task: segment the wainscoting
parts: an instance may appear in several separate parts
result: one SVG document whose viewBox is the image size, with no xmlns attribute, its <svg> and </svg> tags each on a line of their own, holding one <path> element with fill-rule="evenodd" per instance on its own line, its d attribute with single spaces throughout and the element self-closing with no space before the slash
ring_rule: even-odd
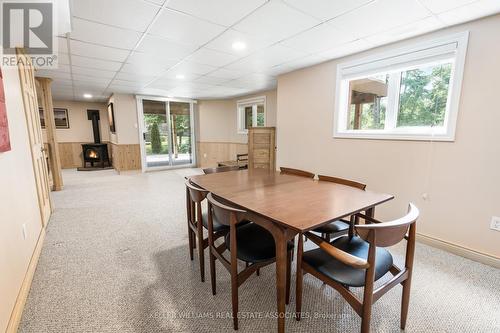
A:
<svg viewBox="0 0 500 333">
<path fill-rule="evenodd" d="M 141 169 L 141 159 L 140 144 L 117 144 L 111 143 L 111 148 L 112 164 L 114 168 L 118 171 L 134 170 Z"/>
<path fill-rule="evenodd" d="M 81 167 L 83 163 L 82 154 L 82 144 L 87 142 L 59 142 L 59 151 L 61 162 L 61 169 L 67 169 Z M 111 145 L 108 141 L 108 153 L 111 154 Z"/>
<path fill-rule="evenodd" d="M 217 162 L 231 160 L 236 160 L 236 154 L 243 154 L 248 153 L 248 145 L 245 143 L 223 142 L 197 142 L 197 162 L 198 166 L 202 168 L 213 167 L 217 167 Z"/>
</svg>

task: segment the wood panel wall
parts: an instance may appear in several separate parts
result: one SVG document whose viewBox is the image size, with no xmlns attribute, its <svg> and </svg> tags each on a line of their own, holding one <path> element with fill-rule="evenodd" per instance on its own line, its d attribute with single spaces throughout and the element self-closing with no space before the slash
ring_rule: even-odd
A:
<svg viewBox="0 0 500 333">
<path fill-rule="evenodd" d="M 117 144 L 111 143 L 111 148 L 112 164 L 114 168 L 118 171 L 136 170 L 141 169 L 141 159 L 140 144 Z"/>
<path fill-rule="evenodd" d="M 236 154 L 243 154 L 248 153 L 248 145 L 245 143 L 223 142 L 197 142 L 197 165 L 202 168 L 213 167 L 217 167 L 217 162 L 231 160 L 236 160 Z"/>
</svg>

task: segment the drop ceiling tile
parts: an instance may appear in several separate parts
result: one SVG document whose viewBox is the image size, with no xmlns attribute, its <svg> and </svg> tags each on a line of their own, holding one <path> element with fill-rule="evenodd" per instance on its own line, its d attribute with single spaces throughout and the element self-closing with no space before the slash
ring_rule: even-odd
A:
<svg viewBox="0 0 500 333">
<path fill-rule="evenodd" d="M 159 74 L 160 73 L 156 73 L 157 75 L 148 76 L 146 75 L 140 75 L 129 73 L 119 72 L 116 76 L 115 78 L 120 80 L 133 81 L 144 83 L 150 82 L 151 81 L 157 78 Z"/>
<path fill-rule="evenodd" d="M 444 27 L 444 24 L 439 20 L 433 16 L 402 26 L 391 30 L 366 37 L 364 39 L 376 45 L 381 45 L 401 40 L 422 34 L 439 29 Z"/>
<path fill-rule="evenodd" d="M 95 77 L 112 79 L 116 74 L 116 71 L 112 71 L 97 69 L 85 67 L 73 66 L 72 69 L 73 74 L 77 74 L 90 76 Z"/>
<path fill-rule="evenodd" d="M 57 71 L 70 73 L 71 72 L 70 67 L 69 65 L 63 64 L 59 64 L 54 68 L 49 70 L 53 70 Z"/>
<path fill-rule="evenodd" d="M 72 63 L 72 65 L 80 67 L 86 67 L 95 69 L 99 69 L 111 71 L 117 71 L 121 67 L 121 63 L 119 62 L 115 62 L 109 61 L 90 58 L 79 56 L 74 55 L 71 57 Z"/>
<path fill-rule="evenodd" d="M 266 69 L 292 60 L 300 58 L 307 55 L 306 53 L 279 45 L 275 45 L 257 52 L 236 62 L 224 67 L 225 68 L 231 70 L 247 71 L 260 72 Z"/>
<path fill-rule="evenodd" d="M 54 90 L 54 87 L 64 88 L 67 89 L 72 88 L 73 84 L 74 83 L 70 80 L 65 79 L 55 78 L 52 83 L 51 86 Z"/>
<path fill-rule="evenodd" d="M 163 74 L 161 78 L 172 80 L 178 80 L 180 84 L 185 81 L 193 81 L 200 77 L 202 75 L 191 73 L 186 73 L 182 70 L 173 68 L 175 69 L 170 69 L 170 70 Z"/>
<path fill-rule="evenodd" d="M 134 81 L 122 80 L 118 79 L 114 79 L 111 84 L 111 86 L 122 86 L 138 88 L 138 87 L 142 87 L 144 86 L 146 82 Z"/>
<path fill-rule="evenodd" d="M 108 85 L 111 81 L 111 79 L 109 78 L 100 78 L 92 76 L 79 74 L 73 74 L 73 80 L 85 82 L 88 82 L 103 85 Z"/>
<path fill-rule="evenodd" d="M 350 41 L 353 41 L 357 38 L 353 34 L 339 29 L 328 23 L 324 23 L 320 25 L 299 34 L 283 41 L 281 44 L 293 48 L 297 50 L 301 50 L 307 53 L 315 53 L 338 46 Z"/>
<path fill-rule="evenodd" d="M 159 79 L 146 86 L 146 88 L 160 89 L 165 90 L 169 90 L 174 88 L 180 84 L 180 83 L 175 81 L 172 79 L 160 78 L 162 79 Z"/>
<path fill-rule="evenodd" d="M 128 55 L 129 55 L 130 51 L 116 48 L 92 44 L 83 42 L 76 40 L 70 40 L 71 54 L 76 55 L 106 60 L 124 62 Z"/>
<path fill-rule="evenodd" d="M 378 0 L 349 13 L 341 16 L 330 21 L 333 25 L 344 31 L 348 31 L 360 38 L 380 32 L 386 31 L 411 22 L 417 21 L 430 16 L 429 11 L 416 0 Z"/>
<path fill-rule="evenodd" d="M 196 63 L 192 61 L 188 60 L 181 63 L 172 68 L 171 70 L 177 74 L 182 74 L 184 75 L 189 74 L 204 75 L 217 69 L 218 68 L 213 66 L 202 64 Z"/>
<path fill-rule="evenodd" d="M 312 27 L 321 21 L 288 6 L 282 2 L 278 1 L 271 1 L 261 7 L 233 27 L 236 30 L 269 40 L 278 41 L 294 35 L 300 32 Z"/>
<path fill-rule="evenodd" d="M 438 18 L 448 25 L 451 25 L 469 21 L 483 17 L 500 13 L 500 1 L 494 0 L 480 0 L 473 3 L 439 14 Z"/>
<path fill-rule="evenodd" d="M 189 58 L 189 61 L 196 62 L 196 63 L 209 65 L 217 67 L 221 67 L 230 63 L 237 60 L 239 58 L 234 55 L 213 50 L 205 48 L 201 48 L 193 53 Z"/>
<path fill-rule="evenodd" d="M 212 0 L 208 1 L 190 0 L 172 0 L 168 2 L 167 7 L 222 25 L 229 26 L 233 24 L 266 2 L 266 0 Z"/>
<path fill-rule="evenodd" d="M 141 42 L 137 50 L 139 52 L 148 53 L 154 55 L 162 55 L 166 58 L 171 59 L 176 59 L 180 60 L 190 54 L 198 48 L 191 44 L 187 44 L 180 42 L 175 42 L 169 39 L 151 35 L 147 35 Z"/>
<path fill-rule="evenodd" d="M 76 88 L 78 88 L 88 90 L 104 90 L 107 86 L 109 84 L 105 83 L 98 82 L 83 80 L 73 80 L 73 84 L 76 90 Z"/>
<path fill-rule="evenodd" d="M 159 74 L 165 71 L 170 67 L 165 64 L 145 63 L 137 63 L 131 64 L 127 63 L 122 67 L 121 71 L 125 73 L 129 73 L 133 74 L 149 76 L 154 76 L 155 74 Z"/>
<path fill-rule="evenodd" d="M 354 41 L 326 51 L 319 53 L 318 56 L 322 57 L 328 60 L 330 59 L 334 59 L 338 58 L 359 52 L 369 49 L 374 47 L 374 45 L 364 40 L 360 39 L 355 41 Z"/>
<path fill-rule="evenodd" d="M 240 77 L 246 74 L 248 74 L 248 71 L 229 70 L 224 68 L 220 68 L 210 73 L 209 72 L 208 76 L 229 80 L 235 79 Z"/>
<path fill-rule="evenodd" d="M 268 70 L 263 73 L 268 75 L 275 76 L 283 74 L 297 69 L 306 67 L 314 65 L 323 62 L 327 60 L 325 57 L 321 57 L 316 55 L 311 55 L 301 58 L 285 63 L 281 65 L 275 66 Z"/>
<path fill-rule="evenodd" d="M 112 84 L 105 90 L 112 93 L 116 93 L 133 94 L 136 92 L 139 87 L 123 86 L 125 85 Z"/>
<path fill-rule="evenodd" d="M 440 13 L 459 7 L 476 1 L 478 0 L 438 0 L 440 1 L 432 0 L 420 0 L 421 3 L 430 10 L 434 13 Z"/>
<path fill-rule="evenodd" d="M 176 58 L 172 59 L 167 57 L 162 54 L 158 54 L 138 52 L 133 52 L 133 54 L 127 59 L 127 63 L 133 64 L 139 66 L 145 66 L 161 68 L 166 69 L 171 67 L 179 63 L 180 59 Z"/>
<path fill-rule="evenodd" d="M 181 42 L 189 41 L 190 44 L 203 45 L 226 29 L 222 26 L 204 21 L 182 13 L 166 9 L 164 9 L 150 30 L 150 34 L 168 38 L 174 41 Z"/>
<path fill-rule="evenodd" d="M 72 18 L 72 23 L 73 29 L 70 34 L 70 38 L 82 41 L 113 47 L 125 49 L 133 49 L 141 37 L 141 33 L 137 32 L 109 26 L 76 18 Z"/>
<path fill-rule="evenodd" d="M 271 45 L 275 42 L 262 38 L 257 38 L 248 34 L 238 31 L 231 29 L 229 29 L 206 45 L 206 47 L 212 49 L 217 50 L 222 52 L 231 53 L 239 57 L 245 56 L 255 52 Z M 236 50 L 232 48 L 232 44 L 236 42 L 242 42 L 246 44 L 246 48 L 242 50 Z"/>
<path fill-rule="evenodd" d="M 219 85 L 223 83 L 228 81 L 228 79 L 220 78 L 209 76 L 202 76 L 195 80 L 195 82 L 197 82 L 204 83 L 214 85 Z"/>
<path fill-rule="evenodd" d="M 288 4 L 293 7 L 305 13 L 322 20 L 327 20 L 339 16 L 366 4 L 375 1 L 373 0 L 305 0 L 283 0 Z"/>
<path fill-rule="evenodd" d="M 72 16 L 98 22 L 123 28 L 143 32 L 152 20 L 159 9 L 158 6 L 139 0 L 87 0 L 83 1 L 73 1 Z"/>
</svg>

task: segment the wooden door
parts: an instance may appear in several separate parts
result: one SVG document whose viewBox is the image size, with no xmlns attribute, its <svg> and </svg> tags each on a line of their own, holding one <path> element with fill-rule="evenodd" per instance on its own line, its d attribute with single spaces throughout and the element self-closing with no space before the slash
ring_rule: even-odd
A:
<svg viewBox="0 0 500 333">
<path fill-rule="evenodd" d="M 250 169 L 257 168 L 263 168 L 275 171 L 275 127 L 252 127 L 248 129 L 248 153 L 249 167 Z"/>
<path fill-rule="evenodd" d="M 30 144 L 36 183 L 36 187 L 43 226 L 47 225 L 51 214 L 52 208 L 49 185 L 49 180 L 47 166 L 47 157 L 43 142 L 39 111 L 34 74 L 34 70 L 30 58 L 26 55 L 22 49 L 17 49 L 17 56 L 21 89 L 23 96 L 24 108 Z"/>
</svg>

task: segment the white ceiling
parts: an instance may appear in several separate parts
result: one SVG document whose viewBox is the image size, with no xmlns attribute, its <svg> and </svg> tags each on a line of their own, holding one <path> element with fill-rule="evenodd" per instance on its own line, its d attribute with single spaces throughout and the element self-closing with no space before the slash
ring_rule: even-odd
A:
<svg viewBox="0 0 500 333">
<path fill-rule="evenodd" d="M 276 75 L 438 29 L 500 12 L 500 1 L 494 0 L 218 0 L 72 0 L 72 33 L 58 37 L 59 65 L 58 70 L 39 70 L 37 76 L 53 77 L 53 95 L 55 99 L 83 100 L 83 93 L 92 93 L 94 101 L 104 101 L 113 93 L 134 93 L 196 98 L 223 98 L 236 96 L 276 87 Z M 231 47 L 237 41 L 246 43 L 246 49 L 238 51 Z"/>
</svg>

